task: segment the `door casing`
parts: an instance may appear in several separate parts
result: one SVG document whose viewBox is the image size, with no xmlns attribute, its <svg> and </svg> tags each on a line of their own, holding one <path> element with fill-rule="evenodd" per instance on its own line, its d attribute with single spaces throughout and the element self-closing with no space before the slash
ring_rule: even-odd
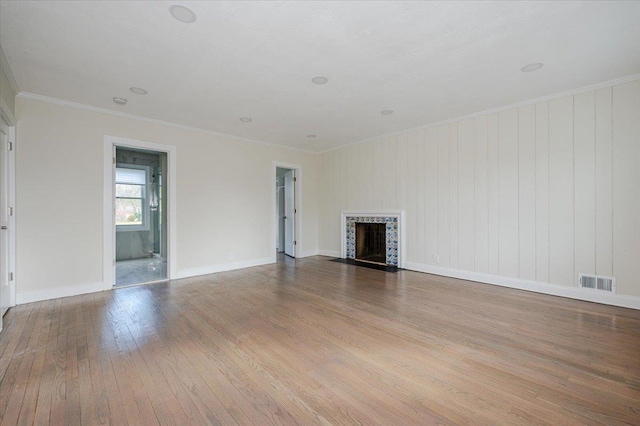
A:
<svg viewBox="0 0 640 426">
<path fill-rule="evenodd" d="M 273 185 L 276 181 L 276 169 L 279 168 L 291 169 L 295 171 L 296 180 L 295 185 L 295 196 L 294 194 L 296 212 L 294 222 L 294 230 L 295 240 L 297 243 L 294 247 L 294 258 L 302 257 L 301 244 L 302 236 L 301 232 L 302 226 L 302 222 L 303 200 L 302 196 L 303 178 L 303 169 L 301 165 L 283 162 L 274 161 L 272 168 L 272 178 L 270 182 L 270 192 L 272 193 L 273 189 Z M 276 201 L 275 197 L 270 197 L 272 200 L 272 237 L 273 247 L 277 247 L 277 241 L 278 235 L 277 230 L 278 222 Z M 272 261 L 276 263 L 277 255 L 273 249 Z"/>
<path fill-rule="evenodd" d="M 115 281 L 115 239 L 116 231 L 114 219 L 114 192 L 115 182 L 114 153 L 115 147 L 142 149 L 152 151 L 163 152 L 167 154 L 167 175 L 164 182 L 167 187 L 167 271 L 167 279 L 175 279 L 177 275 L 176 210 L 176 146 L 167 145 L 106 135 L 104 139 L 104 148 L 103 229 L 103 238 L 104 242 L 103 253 L 103 283 L 105 291 L 114 287 Z"/>
<path fill-rule="evenodd" d="M 15 162 L 16 142 L 15 119 L 3 102 L 0 105 L 0 123 L 6 136 L 6 142 L 11 144 L 12 149 L 8 150 L 6 145 L 0 147 L 4 152 L 5 156 L 6 178 L 5 186 L 6 196 L 6 205 L 7 211 L 3 212 L 3 216 L 6 215 L 3 225 L 7 227 L 5 236 L 6 240 L 6 270 L 2 271 L 2 274 L 6 274 L 3 280 L 7 287 L 8 300 L 1 303 L 8 308 L 12 307 L 16 305 L 16 285 L 17 277 L 15 273 L 16 267 L 16 258 L 15 254 L 16 244 L 16 227 L 15 190 Z M 2 330 L 2 319 L 0 315 L 0 330 Z"/>
</svg>

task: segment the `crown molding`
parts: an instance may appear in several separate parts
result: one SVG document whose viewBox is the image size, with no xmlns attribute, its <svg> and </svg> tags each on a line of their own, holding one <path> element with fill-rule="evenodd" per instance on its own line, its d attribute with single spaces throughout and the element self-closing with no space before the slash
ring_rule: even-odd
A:
<svg viewBox="0 0 640 426">
<path fill-rule="evenodd" d="M 345 144 L 319 152 L 322 154 L 351 146 L 372 142 L 381 139 L 400 135 L 422 130 L 435 127 L 442 125 L 478 117 L 517 108 L 522 107 L 569 96 L 574 96 L 582 93 L 615 86 L 635 81 L 640 79 L 640 74 L 636 74 L 625 77 L 561 92 L 506 105 L 462 116 L 407 129 L 381 135 Z"/>
<path fill-rule="evenodd" d="M 17 97 L 20 98 L 38 101 L 77 109 L 109 115 L 132 120 L 162 125 L 165 126 L 214 136 L 226 138 L 249 143 L 292 150 L 302 152 L 309 154 L 319 154 L 319 152 L 312 151 L 294 147 L 272 143 L 264 141 L 241 137 L 220 132 L 194 127 L 157 119 L 120 112 L 107 109 L 45 96 L 26 92 L 19 92 Z"/>
<path fill-rule="evenodd" d="M 13 89 L 14 93 L 18 94 L 20 91 L 11 68 L 7 59 L 4 51 L 0 43 L 0 66 L 5 74 L 11 88 Z"/>
</svg>

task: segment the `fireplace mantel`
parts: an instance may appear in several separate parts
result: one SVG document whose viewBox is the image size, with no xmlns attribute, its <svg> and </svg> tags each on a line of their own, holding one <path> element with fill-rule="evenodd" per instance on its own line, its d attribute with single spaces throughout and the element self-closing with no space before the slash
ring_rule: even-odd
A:
<svg viewBox="0 0 640 426">
<path fill-rule="evenodd" d="M 361 221 L 365 222 L 377 220 L 381 218 L 388 218 L 393 222 L 397 222 L 397 268 L 404 268 L 406 236 L 405 231 L 405 214 L 404 210 L 384 210 L 380 211 L 343 211 L 341 214 L 341 258 L 348 259 L 347 238 L 347 227 L 349 222 L 357 222 Z"/>
</svg>

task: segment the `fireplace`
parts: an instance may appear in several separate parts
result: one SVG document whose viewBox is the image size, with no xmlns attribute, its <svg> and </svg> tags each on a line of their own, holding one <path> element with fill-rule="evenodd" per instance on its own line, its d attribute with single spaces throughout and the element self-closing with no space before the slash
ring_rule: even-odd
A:
<svg viewBox="0 0 640 426">
<path fill-rule="evenodd" d="M 344 210 L 342 214 L 341 259 L 373 263 L 387 267 L 404 268 L 403 256 L 404 251 L 404 211 L 349 212 Z"/>
<path fill-rule="evenodd" d="M 356 223 L 356 228 L 355 237 L 356 241 L 355 248 L 355 259 L 362 261 L 383 264 L 387 264 L 386 251 L 386 223 Z"/>
</svg>

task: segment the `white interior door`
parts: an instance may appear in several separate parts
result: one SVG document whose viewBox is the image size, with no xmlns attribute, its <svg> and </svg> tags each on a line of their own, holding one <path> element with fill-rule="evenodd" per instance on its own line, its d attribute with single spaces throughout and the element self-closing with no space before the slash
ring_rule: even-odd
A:
<svg viewBox="0 0 640 426">
<path fill-rule="evenodd" d="M 284 176 L 284 208 L 285 212 L 284 216 L 284 250 L 286 254 L 295 258 L 295 176 L 294 170 L 288 170 Z"/>
<path fill-rule="evenodd" d="M 9 155 L 8 146 L 8 128 L 0 117 L 0 319 L 6 312 L 11 305 L 11 296 L 9 274 L 9 214 L 8 210 L 9 206 L 9 163 L 8 159 Z"/>
</svg>

